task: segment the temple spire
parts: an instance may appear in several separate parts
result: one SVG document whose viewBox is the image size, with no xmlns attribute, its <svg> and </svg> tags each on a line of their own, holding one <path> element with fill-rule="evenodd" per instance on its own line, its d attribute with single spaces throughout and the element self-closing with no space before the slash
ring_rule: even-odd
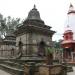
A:
<svg viewBox="0 0 75 75">
<path fill-rule="evenodd" d="M 65 31 L 71 30 L 70 26 L 68 24 L 65 29 Z"/>
<path fill-rule="evenodd" d="M 72 3 L 70 3 L 68 14 L 73 13 L 75 13 L 74 6 L 73 7 Z"/>
<path fill-rule="evenodd" d="M 30 13 L 29 11 L 27 19 L 34 20 L 38 20 L 42 21 L 40 17 L 40 14 L 36 7 L 35 3 L 34 6 L 32 9 L 31 11 L 30 9 Z"/>
<path fill-rule="evenodd" d="M 70 7 L 69 8 L 73 7 L 72 3 L 70 3 Z"/>
<path fill-rule="evenodd" d="M 36 5 L 34 3 L 34 9 L 36 9 Z"/>
<path fill-rule="evenodd" d="M 67 29 L 68 28 L 71 26 L 67 25 Z"/>
</svg>

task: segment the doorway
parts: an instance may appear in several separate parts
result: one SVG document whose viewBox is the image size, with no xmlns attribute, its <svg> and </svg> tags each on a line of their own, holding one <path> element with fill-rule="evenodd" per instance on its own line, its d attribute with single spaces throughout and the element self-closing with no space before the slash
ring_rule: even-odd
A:
<svg viewBox="0 0 75 75">
<path fill-rule="evenodd" d="M 38 51 L 38 55 L 41 56 L 45 56 L 45 47 L 46 45 L 44 41 L 41 41 L 39 44 Z"/>
</svg>

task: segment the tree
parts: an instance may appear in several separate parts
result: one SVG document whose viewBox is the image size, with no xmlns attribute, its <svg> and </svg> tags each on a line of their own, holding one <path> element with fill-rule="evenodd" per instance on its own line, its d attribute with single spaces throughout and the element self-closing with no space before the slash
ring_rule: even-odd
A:
<svg viewBox="0 0 75 75">
<path fill-rule="evenodd" d="M 2 17 L 4 16 L 0 14 L 0 31 L 1 35 L 5 36 L 9 31 L 10 33 L 15 31 L 16 30 L 18 26 L 22 24 L 22 20 L 21 22 L 20 18 L 12 18 L 9 16 L 5 18 Z"/>
<path fill-rule="evenodd" d="M 20 21 L 20 18 L 15 18 L 17 19 L 13 18 L 10 18 L 12 17 L 8 16 L 6 21 L 8 22 L 6 22 L 7 24 L 8 29 L 11 29 L 16 30 L 16 28 L 20 23 L 21 25 Z"/>
<path fill-rule="evenodd" d="M 53 44 L 54 48 L 61 48 L 61 41 L 63 40 L 59 40 L 57 43 L 57 41 L 53 41 Z"/>
<path fill-rule="evenodd" d="M 3 19 L 3 15 L 0 15 L 0 31 L 1 35 L 5 35 L 6 33 L 7 27 L 5 23 L 5 19 Z"/>
<path fill-rule="evenodd" d="M 48 65 L 52 65 L 53 63 L 53 48 L 48 47 L 47 49 L 46 47 L 47 55 L 47 63 Z"/>
</svg>

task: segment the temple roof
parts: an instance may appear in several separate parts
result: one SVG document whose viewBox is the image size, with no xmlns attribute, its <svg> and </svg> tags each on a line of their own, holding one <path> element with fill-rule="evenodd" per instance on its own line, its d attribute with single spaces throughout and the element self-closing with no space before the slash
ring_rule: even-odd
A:
<svg viewBox="0 0 75 75">
<path fill-rule="evenodd" d="M 74 13 L 75 15 L 75 10 L 72 4 L 70 4 L 68 13 L 66 14 L 69 14 Z"/>
<path fill-rule="evenodd" d="M 68 30 L 63 33 L 65 34 L 69 34 L 69 33 L 73 34 L 72 30 Z"/>
<path fill-rule="evenodd" d="M 41 20 L 39 11 L 37 10 L 35 4 L 32 10 L 30 10 L 30 13 L 29 11 L 28 15 L 27 19 L 32 19 L 37 20 Z"/>
<path fill-rule="evenodd" d="M 64 34 L 72 33 L 73 34 L 72 30 L 68 24 L 67 27 L 66 26 Z"/>
<path fill-rule="evenodd" d="M 40 33 L 47 35 L 52 35 L 56 32 L 54 31 L 49 29 L 51 28 L 41 27 L 34 25 L 25 25 L 27 26 L 24 25 L 22 26 L 21 26 L 13 33 L 16 35 L 28 32 L 33 32 L 37 33 L 35 32 Z"/>
<path fill-rule="evenodd" d="M 62 41 L 61 45 L 62 44 L 64 44 L 75 43 L 75 40 L 65 40 L 67 41 Z"/>
<path fill-rule="evenodd" d="M 1 39 L 0 37 L 0 45 L 15 45 L 16 43 L 16 39 L 14 35 L 12 34 L 10 35 L 6 35 L 4 39 Z"/>
<path fill-rule="evenodd" d="M 18 34 L 19 34 L 31 31 L 32 32 L 36 31 L 37 32 L 44 33 L 48 34 L 46 33 L 51 34 L 55 33 L 55 31 L 50 30 L 51 26 L 45 25 L 44 21 L 41 19 L 39 11 L 37 10 L 35 4 L 32 10 L 30 10 L 30 12 L 28 14 L 27 19 L 24 20 L 26 21 L 24 21 L 22 26 L 18 27 L 16 31 L 13 33 Z"/>
<path fill-rule="evenodd" d="M 73 6 L 70 2 L 70 4 L 69 8 L 73 7 Z"/>
<path fill-rule="evenodd" d="M 33 8 L 33 9 L 30 10 L 26 19 L 24 22 L 26 25 L 27 21 L 29 24 L 30 21 L 35 22 L 35 21 L 39 23 L 39 24 L 43 24 L 44 26 L 44 21 L 41 19 L 39 11 L 37 10 L 35 4 Z"/>
<path fill-rule="evenodd" d="M 2 44 L 5 45 L 3 44 L 10 45 L 15 45 L 16 43 L 16 38 L 14 34 L 12 34 L 14 33 L 9 31 L 6 35 L 4 39 L 3 38 L 1 42 L 0 40 L 0 44 Z"/>
<path fill-rule="evenodd" d="M 14 34 L 9 35 L 11 34 L 7 35 L 6 35 L 4 39 L 4 41 L 10 42 L 8 41 L 12 42 L 16 42 L 16 38 Z"/>
</svg>

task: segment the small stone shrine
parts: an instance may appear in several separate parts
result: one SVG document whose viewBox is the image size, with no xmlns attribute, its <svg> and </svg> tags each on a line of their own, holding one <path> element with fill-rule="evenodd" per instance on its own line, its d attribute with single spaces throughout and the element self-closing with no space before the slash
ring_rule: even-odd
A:
<svg viewBox="0 0 75 75">
<path fill-rule="evenodd" d="M 22 53 L 23 56 L 38 56 L 36 55 L 42 56 L 46 55 L 46 52 L 45 47 L 52 47 L 52 37 L 55 32 L 56 31 L 49 30 L 52 28 L 50 26 L 46 25 L 45 25 L 44 21 L 40 18 L 40 14 L 38 10 L 37 11 L 35 4 L 32 10 L 30 10 L 30 13 L 29 11 L 28 16 L 23 23 L 23 25 L 19 26 L 15 32 L 14 32 L 16 36 L 16 45 L 17 49 L 16 47 L 16 53 L 20 53 L 18 52 Z"/>
<path fill-rule="evenodd" d="M 7 33 L 4 39 L 0 38 L 0 57 L 5 57 L 5 58 L 14 56 L 14 53 L 16 46 L 15 47 L 16 42 L 16 38 L 14 34 L 10 32 L 8 33 Z"/>
</svg>

